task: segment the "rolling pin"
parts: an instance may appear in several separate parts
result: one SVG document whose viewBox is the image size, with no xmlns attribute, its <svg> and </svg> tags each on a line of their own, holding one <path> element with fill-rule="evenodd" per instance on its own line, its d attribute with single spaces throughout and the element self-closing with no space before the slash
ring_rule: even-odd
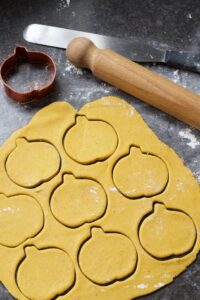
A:
<svg viewBox="0 0 200 300">
<path fill-rule="evenodd" d="M 156 73 L 151 71 L 144 67 L 115 52 L 110 49 L 100 49 L 95 46 L 91 40 L 79 37 L 72 40 L 67 49 L 67 57 L 71 63 L 78 67 L 90 69 L 95 76 L 108 83 L 141 100 L 151 105 L 200 130 L 200 96 L 197 95 Z"/>
</svg>

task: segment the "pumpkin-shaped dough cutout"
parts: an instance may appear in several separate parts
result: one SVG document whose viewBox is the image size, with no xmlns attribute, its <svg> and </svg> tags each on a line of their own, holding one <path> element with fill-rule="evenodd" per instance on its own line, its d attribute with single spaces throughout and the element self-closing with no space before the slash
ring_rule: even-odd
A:
<svg viewBox="0 0 200 300">
<path fill-rule="evenodd" d="M 58 173 L 60 166 L 60 157 L 58 152 L 55 147 L 51 144 L 47 142 L 43 141 L 27 141 L 24 137 L 16 140 L 16 147 L 10 154 L 7 159 L 6 164 L 6 168 L 8 176 L 17 184 L 21 186 L 29 188 L 37 186 L 44 182 L 48 181 L 54 177 Z"/>
<path fill-rule="evenodd" d="M 115 131 L 111 125 L 103 121 L 95 120 L 89 120 L 84 116 L 77 116 L 75 125 L 67 132 L 64 141 L 64 147 L 66 152 L 71 158 L 79 163 L 84 164 L 88 164 L 104 160 L 111 156 L 114 152 L 116 148 L 118 143 L 118 139 L 117 135 Z"/>
<path fill-rule="evenodd" d="M 9 247 L 15 247 L 22 243 L 27 239 L 35 236 L 42 229 L 44 222 L 43 212 L 42 209 L 35 199 L 29 196 L 25 195 L 18 195 L 10 197 L 7 197 L 1 193 L 0 198 L 0 244 Z"/>
<path fill-rule="evenodd" d="M 52 248 L 44 249 L 40 250 L 33 246 L 25 248 L 26 255 L 23 261 L 19 265 L 16 276 L 17 284 L 23 295 L 32 300 L 48 300 L 53 299 L 57 296 L 61 295 L 69 290 L 73 285 L 75 278 L 75 272 L 73 264 L 71 259 L 67 253 L 61 250 L 56 248 Z"/>
<path fill-rule="evenodd" d="M 104 190 L 100 184 L 93 180 L 89 179 L 83 179 L 77 178 L 71 174 L 65 174 L 63 178 L 63 182 L 54 192 L 51 199 L 51 204 L 50 202 L 52 212 L 56 219 L 64 225 L 70 227 L 77 227 L 82 225 L 82 224 L 94 221 L 103 216 L 106 210 L 107 204 L 107 198 Z"/>
<path fill-rule="evenodd" d="M 166 186 L 168 179 L 168 170 L 166 164 L 158 157 L 150 154 L 142 153 L 140 148 L 132 147 L 130 149 L 130 153 L 119 160 L 116 164 L 113 171 L 113 179 L 116 186 L 121 193 L 127 197 L 136 198 L 144 196 L 148 197 L 153 196 L 162 192 Z"/>
<path fill-rule="evenodd" d="M 135 247 L 132 242 L 129 238 L 122 234 L 116 233 L 108 233 L 104 232 L 101 228 L 92 228 L 92 235 L 89 240 L 85 242 L 80 250 L 79 259 L 79 264 L 82 271 L 86 277 L 95 283 L 101 285 L 105 285 L 110 284 L 127 277 L 131 275 L 134 271 L 136 267 L 137 261 L 137 255 Z"/>
<path fill-rule="evenodd" d="M 191 251 L 195 243 L 196 239 L 196 229 L 194 224 L 191 218 L 186 214 L 182 212 L 174 210 L 167 209 L 164 205 L 158 203 L 154 205 L 154 211 L 143 220 L 140 227 L 139 232 L 139 238 L 144 249 L 151 255 L 159 259 L 165 259 L 183 255 Z"/>
</svg>

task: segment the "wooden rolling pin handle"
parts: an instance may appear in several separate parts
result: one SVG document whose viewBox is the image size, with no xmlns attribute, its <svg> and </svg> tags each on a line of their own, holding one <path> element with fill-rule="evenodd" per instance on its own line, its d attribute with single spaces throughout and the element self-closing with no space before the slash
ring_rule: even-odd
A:
<svg viewBox="0 0 200 300">
<path fill-rule="evenodd" d="M 83 38 L 76 38 L 69 44 L 67 51 L 67 57 L 76 66 L 90 69 L 95 76 L 126 92 L 163 111 L 191 125 L 200 130 L 200 96 L 199 96 L 161 76 L 136 63 L 109 49 L 98 49 L 89 39 Z"/>
</svg>

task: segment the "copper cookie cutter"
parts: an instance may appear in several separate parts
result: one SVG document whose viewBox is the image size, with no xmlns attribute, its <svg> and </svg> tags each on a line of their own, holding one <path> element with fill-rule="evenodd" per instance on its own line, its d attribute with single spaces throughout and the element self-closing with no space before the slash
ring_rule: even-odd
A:
<svg viewBox="0 0 200 300">
<path fill-rule="evenodd" d="M 54 81 L 56 76 L 56 67 L 54 61 L 46 54 L 42 52 L 28 51 L 25 47 L 17 46 L 14 51 L 13 55 L 12 55 L 5 60 L 1 66 L 0 72 L 0 76 L 2 80 L 7 95 L 16 101 L 22 103 L 31 101 L 32 99 L 39 98 L 49 93 L 53 86 Z M 32 88 L 29 90 L 24 92 L 20 92 L 10 86 L 8 82 L 8 76 L 11 71 L 18 65 L 23 62 L 30 63 L 34 64 L 35 63 L 47 66 L 50 73 L 48 80 L 45 84 L 37 88 Z"/>
</svg>

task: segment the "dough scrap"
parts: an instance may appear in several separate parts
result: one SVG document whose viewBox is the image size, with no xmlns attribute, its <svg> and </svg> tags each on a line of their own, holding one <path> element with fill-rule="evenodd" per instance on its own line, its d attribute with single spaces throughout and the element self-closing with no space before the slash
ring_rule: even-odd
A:
<svg viewBox="0 0 200 300">
<path fill-rule="evenodd" d="M 200 249 L 200 191 L 199 184 L 174 151 L 159 140 L 131 105 L 117 97 L 105 97 L 85 105 L 79 112 L 66 102 L 58 102 L 45 107 L 36 114 L 27 126 L 15 132 L 0 149 L 0 281 L 17 300 L 51 300 L 58 296 L 64 300 L 108 300 L 112 299 L 129 300 L 151 293 L 168 284 L 194 261 Z M 18 197 L 23 197 L 23 201 L 18 201 Z M 11 234 L 6 234 L 9 229 Z"/>
</svg>

